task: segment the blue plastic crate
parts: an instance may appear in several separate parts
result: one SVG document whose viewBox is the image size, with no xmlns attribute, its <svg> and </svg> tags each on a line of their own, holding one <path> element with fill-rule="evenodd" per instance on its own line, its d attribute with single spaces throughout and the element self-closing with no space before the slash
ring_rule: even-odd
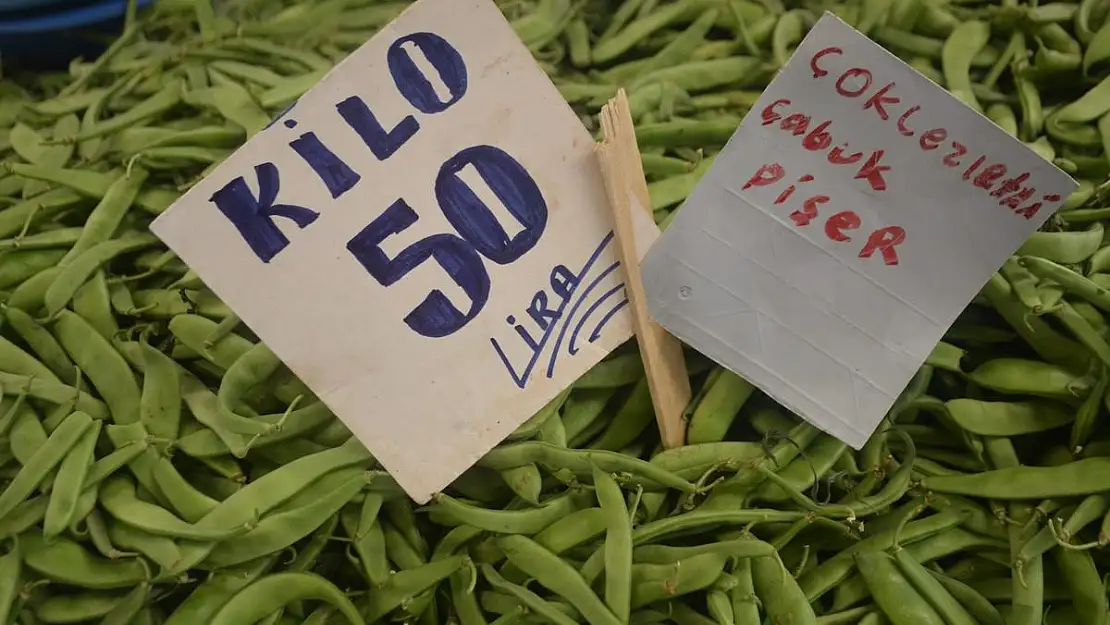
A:
<svg viewBox="0 0 1110 625">
<path fill-rule="evenodd" d="M 101 0 L 76 4 L 62 0 L 0 0 L 0 6 L 6 10 L 0 13 L 0 59 L 7 65 L 11 64 L 34 69 L 63 68 L 75 57 L 94 58 L 105 48 L 104 40 L 120 32 L 127 7 L 127 0 Z M 24 11 L 5 11 L 17 4 L 24 5 Z M 140 8 L 150 5 L 154 0 L 137 0 Z"/>
<path fill-rule="evenodd" d="M 64 7 L 69 8 L 89 4 L 89 0 L 0 0 L 0 20 L 15 19 L 28 16 L 41 15 L 49 11 L 59 11 Z"/>
</svg>

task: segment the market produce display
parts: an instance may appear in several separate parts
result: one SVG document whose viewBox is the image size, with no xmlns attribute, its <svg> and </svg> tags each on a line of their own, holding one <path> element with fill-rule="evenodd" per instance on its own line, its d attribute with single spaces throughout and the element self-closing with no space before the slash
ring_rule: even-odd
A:
<svg viewBox="0 0 1110 625">
<path fill-rule="evenodd" d="M 405 622 L 425 624 L 849 625 L 1106 625 L 1110 534 L 1110 430 L 1106 426 L 1110 357 L 1110 246 L 1104 246 L 1104 220 L 1110 217 L 1110 2 L 985 3 L 932 0 L 867 0 L 831 4 L 736 0 L 503 0 L 501 9 L 588 127 L 620 86 L 629 91 L 656 219 L 663 227 L 821 12 L 830 9 L 1082 182 L 1067 204 L 996 273 L 939 344 L 862 451 L 857 452 L 792 415 L 741 379 L 692 352 L 687 357 L 694 390 L 687 447 L 661 451 L 642 365 L 634 344 L 619 349 L 526 423 L 426 507 L 416 507 L 322 403 L 146 228 L 153 218 L 406 6 L 399 2 L 247 0 L 214 7 L 206 0 L 161 0 L 151 12 L 130 16 L 125 30 L 100 59 L 73 62 L 66 73 L 9 77 L 0 83 L 0 598 L 0 624 L 202 625 Z"/>
</svg>

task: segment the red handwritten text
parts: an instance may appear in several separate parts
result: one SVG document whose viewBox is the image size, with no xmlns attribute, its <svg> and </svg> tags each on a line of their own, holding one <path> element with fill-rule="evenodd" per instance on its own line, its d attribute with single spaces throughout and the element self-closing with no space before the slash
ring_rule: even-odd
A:
<svg viewBox="0 0 1110 625">
<path fill-rule="evenodd" d="M 879 253 L 886 265 L 897 265 L 899 261 L 895 247 L 905 240 L 906 234 L 904 228 L 897 226 L 885 226 L 873 230 L 868 236 L 858 256 L 865 259 Z M 850 210 L 843 210 L 827 216 L 822 227 L 826 237 L 833 241 L 844 243 L 851 242 L 853 238 L 850 232 L 859 229 L 863 222 L 858 214 Z M 832 200 L 828 195 L 814 194 L 801 201 L 795 210 L 787 215 L 798 227 L 805 227 L 822 217 L 820 208 Z M 769 163 L 761 166 L 742 186 L 742 190 L 775 185 L 786 177 L 785 167 L 778 163 Z M 786 204 L 797 190 L 799 186 L 814 180 L 814 176 L 806 174 L 784 188 L 773 202 L 774 207 Z"/>
<path fill-rule="evenodd" d="M 846 142 L 829 149 L 833 142 L 831 128 L 832 120 L 822 121 L 811 128 L 812 117 L 796 112 L 789 112 L 785 109 L 792 103 L 787 99 L 779 99 L 764 108 L 761 114 L 762 125 L 766 126 L 778 123 L 778 128 L 795 136 L 803 136 L 802 145 L 805 149 L 815 152 L 825 152 L 828 162 L 837 165 L 854 166 L 864 158 L 864 152 L 851 153 Z M 890 171 L 890 166 L 881 163 L 885 150 L 873 150 L 856 170 L 853 178 L 865 180 L 874 191 L 884 191 L 888 188 L 883 172 Z"/>
<path fill-rule="evenodd" d="M 921 105 L 904 101 L 894 80 L 880 84 L 871 69 L 844 61 L 844 50 L 832 45 L 812 54 L 809 64 L 814 80 L 828 84 L 842 97 L 859 102 L 862 110 L 873 111 L 876 121 L 891 123 L 900 136 L 913 139 L 922 152 L 934 154 L 942 166 L 959 172 L 960 179 L 983 191 L 1016 214 L 1031 220 L 1046 203 L 1054 203 L 1062 199 L 1058 194 L 1046 193 L 1034 201 L 1039 192 L 1032 186 L 1026 186 L 1031 173 L 1016 171 L 994 156 L 972 150 L 967 139 L 953 136 L 947 128 L 919 125 Z M 769 125 L 781 121 L 778 127 L 796 135 L 805 134 L 812 118 L 801 113 L 788 111 L 792 103 L 785 99 L 779 99 L 762 110 L 763 125 Z M 880 164 L 883 150 L 875 150 L 856 174 L 856 178 L 863 178 L 876 190 L 883 190 L 887 187 L 882 173 L 890 168 Z M 848 143 L 843 143 L 844 148 L 829 150 L 828 158 L 831 163 L 853 165 L 857 162 L 850 159 L 860 153 L 845 156 Z M 819 123 L 810 133 L 818 133 L 825 143 L 820 149 L 825 149 L 832 141 L 828 132 L 832 124 L 830 120 Z M 810 140 L 806 149 L 815 149 L 818 139 Z"/>
</svg>

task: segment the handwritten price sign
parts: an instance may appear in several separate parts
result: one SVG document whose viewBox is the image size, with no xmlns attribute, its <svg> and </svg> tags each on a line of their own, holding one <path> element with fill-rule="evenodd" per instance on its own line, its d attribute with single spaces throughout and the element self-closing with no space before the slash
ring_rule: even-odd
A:
<svg viewBox="0 0 1110 625">
<path fill-rule="evenodd" d="M 296 104 L 195 187 L 153 225 L 153 229 L 210 286 L 355 433 L 414 499 L 424 502 L 631 334 L 616 246 L 592 139 L 489 0 L 422 0 L 348 58 Z M 646 248 L 659 234 L 647 213 L 637 217 L 637 242 Z"/>
<path fill-rule="evenodd" d="M 1055 211 L 1076 185 L 1069 177 L 984 118 L 829 13 L 818 22 L 748 116 L 642 265 L 651 313 L 669 331 L 749 380 L 803 417 L 857 448 L 862 445 L 950 324 L 1002 262 Z"/>
</svg>

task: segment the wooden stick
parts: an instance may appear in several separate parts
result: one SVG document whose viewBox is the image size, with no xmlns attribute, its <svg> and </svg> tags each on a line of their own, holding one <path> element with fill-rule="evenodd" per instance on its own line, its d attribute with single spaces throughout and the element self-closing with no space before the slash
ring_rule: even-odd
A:
<svg viewBox="0 0 1110 625">
<path fill-rule="evenodd" d="M 621 255 L 621 265 L 625 273 L 625 291 L 628 298 L 662 441 L 666 449 L 684 445 L 686 426 L 683 415 L 692 395 L 680 342 L 651 320 L 648 314 L 646 298 L 642 282 L 632 217 L 632 210 L 649 211 L 651 205 L 626 94 L 622 88 L 601 111 L 600 120 L 604 138 L 598 145 L 599 160 L 615 222 L 615 232 Z"/>
</svg>

